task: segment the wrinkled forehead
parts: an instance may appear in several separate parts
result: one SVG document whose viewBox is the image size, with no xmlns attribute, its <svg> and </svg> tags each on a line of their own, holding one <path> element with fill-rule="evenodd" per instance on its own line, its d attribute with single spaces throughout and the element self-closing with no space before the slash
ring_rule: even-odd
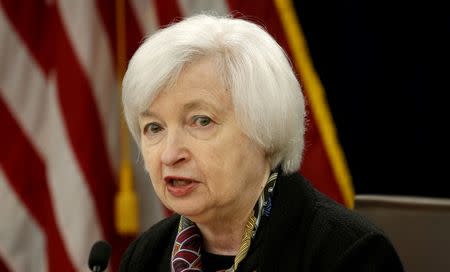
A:
<svg viewBox="0 0 450 272">
<path fill-rule="evenodd" d="M 213 109 L 217 112 L 232 110 L 232 102 L 231 93 L 225 87 L 222 79 L 218 75 L 214 62 L 208 59 L 203 59 L 184 67 L 178 75 L 177 79 L 168 84 L 158 92 L 149 104 L 141 113 L 145 115 L 146 113 L 169 109 L 174 110 L 178 110 L 182 109 L 186 111 L 194 109 Z"/>
</svg>

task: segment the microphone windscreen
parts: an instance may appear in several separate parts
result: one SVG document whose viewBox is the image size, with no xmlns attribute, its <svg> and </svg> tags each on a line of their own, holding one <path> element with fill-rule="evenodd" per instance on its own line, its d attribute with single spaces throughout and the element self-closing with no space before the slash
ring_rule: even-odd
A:
<svg viewBox="0 0 450 272">
<path fill-rule="evenodd" d="M 94 271 L 94 267 L 97 267 L 97 271 L 104 271 L 108 265 L 109 260 L 111 253 L 111 247 L 107 242 L 103 241 L 98 241 L 92 246 L 91 251 L 89 257 L 88 264 L 90 269 Z M 98 270 L 99 267 L 100 270 Z"/>
</svg>

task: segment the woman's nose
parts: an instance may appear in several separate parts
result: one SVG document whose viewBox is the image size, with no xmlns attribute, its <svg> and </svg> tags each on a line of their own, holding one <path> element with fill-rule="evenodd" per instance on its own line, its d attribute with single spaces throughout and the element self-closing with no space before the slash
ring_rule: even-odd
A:
<svg viewBox="0 0 450 272">
<path fill-rule="evenodd" d="M 189 154 L 188 149 L 185 144 L 185 137 L 182 132 L 175 132 L 173 133 L 168 133 L 163 150 L 161 154 L 161 159 L 162 163 L 168 166 L 175 166 L 181 164 L 189 159 Z"/>
</svg>

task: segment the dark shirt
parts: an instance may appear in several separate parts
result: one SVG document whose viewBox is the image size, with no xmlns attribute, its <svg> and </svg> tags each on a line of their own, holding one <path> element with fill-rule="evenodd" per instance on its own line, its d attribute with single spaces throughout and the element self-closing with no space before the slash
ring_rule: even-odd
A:
<svg viewBox="0 0 450 272">
<path fill-rule="evenodd" d="M 202 251 L 202 258 L 203 272 L 215 272 L 220 270 L 224 270 L 230 268 L 234 264 L 234 260 L 235 256 L 228 256 L 213 254 L 208 252 Z"/>
</svg>

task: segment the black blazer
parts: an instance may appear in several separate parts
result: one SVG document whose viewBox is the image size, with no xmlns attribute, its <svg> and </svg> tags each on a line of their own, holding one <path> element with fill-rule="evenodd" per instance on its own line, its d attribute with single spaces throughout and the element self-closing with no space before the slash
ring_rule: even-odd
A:
<svg viewBox="0 0 450 272">
<path fill-rule="evenodd" d="M 272 210 L 269 218 L 263 217 L 248 254 L 238 267 L 238 272 L 251 271 L 265 272 L 280 271 L 284 272 L 297 271 L 313 272 L 330 271 L 404 271 L 399 258 L 392 245 L 384 233 L 365 218 L 335 202 L 314 189 L 303 177 L 296 173 L 287 176 L 279 174 L 272 201 Z M 172 247 L 175 239 L 180 215 L 174 215 L 158 223 L 142 234 L 129 246 L 122 259 L 120 268 L 121 272 L 161 271 L 169 272 Z"/>
</svg>

